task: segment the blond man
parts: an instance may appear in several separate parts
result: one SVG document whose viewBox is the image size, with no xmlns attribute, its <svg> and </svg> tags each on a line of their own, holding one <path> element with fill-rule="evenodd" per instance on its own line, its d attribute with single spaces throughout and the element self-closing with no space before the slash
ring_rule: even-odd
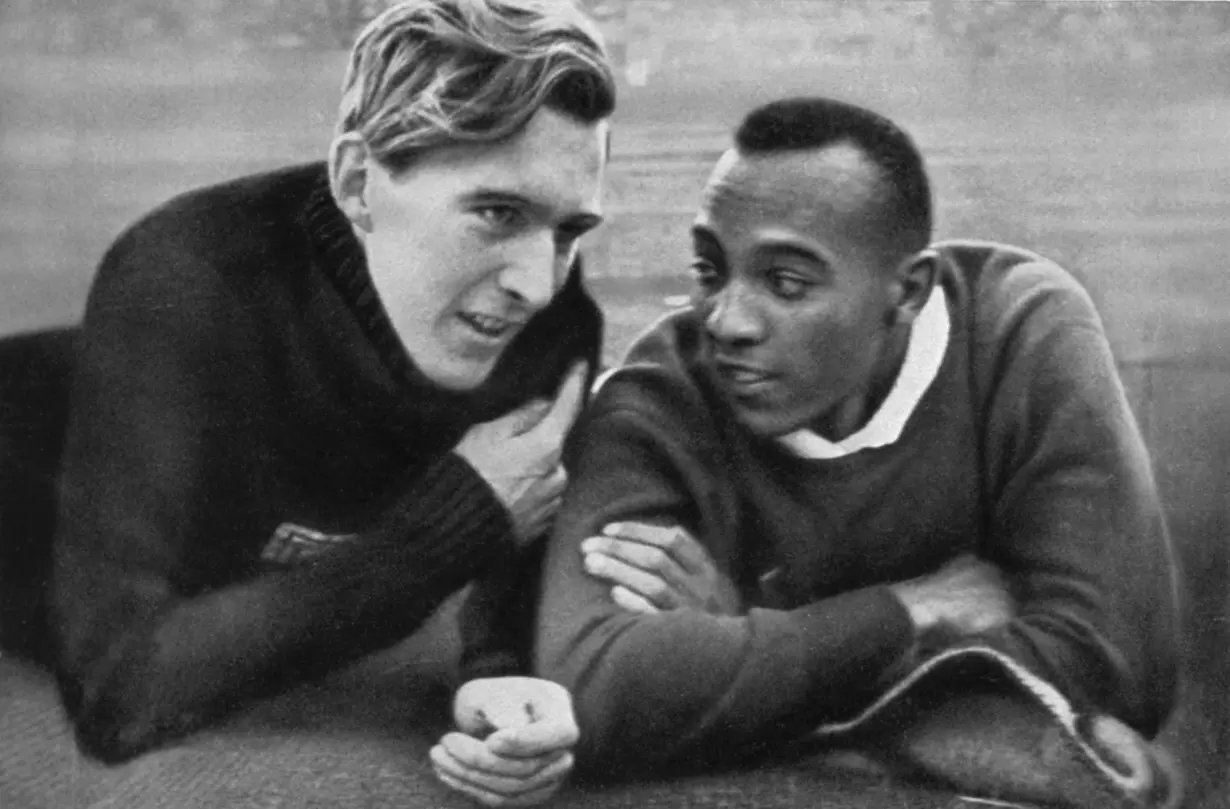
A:
<svg viewBox="0 0 1230 809">
<path fill-rule="evenodd" d="M 599 350 L 602 319 L 582 284 L 576 242 L 601 220 L 600 193 L 615 86 L 598 32 L 572 5 L 524 0 L 412 0 L 385 11 L 357 37 L 348 69 L 335 136 L 324 161 L 242 178 L 186 193 L 145 216 L 117 239 L 101 262 L 84 315 L 64 447 L 47 626 L 64 703 L 83 749 L 103 761 L 121 761 L 204 727 L 253 700 L 390 646 L 413 632 L 450 593 L 515 555 L 550 523 L 565 483 L 559 444 L 575 417 Z M 432 756 L 442 780 L 489 802 L 532 803 L 552 793 L 570 767 L 576 729 L 566 691 L 542 680 L 509 678 L 468 682 L 457 696 L 459 731 L 445 737 Z"/>
</svg>

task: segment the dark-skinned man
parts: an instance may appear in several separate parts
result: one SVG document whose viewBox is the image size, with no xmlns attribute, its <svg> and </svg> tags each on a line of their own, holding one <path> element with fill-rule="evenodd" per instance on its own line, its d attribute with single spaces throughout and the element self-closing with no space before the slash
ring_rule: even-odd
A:
<svg viewBox="0 0 1230 809">
<path fill-rule="evenodd" d="M 898 775 L 922 773 L 970 794 L 1073 805 L 1160 805 L 1177 792 L 1161 754 L 1148 742 L 1170 711 L 1175 685 L 1175 581 L 1168 536 L 1145 447 L 1129 409 L 1099 317 L 1084 289 L 1062 268 L 1028 251 L 984 242 L 933 243 L 930 191 L 922 157 L 902 129 L 873 111 L 815 97 L 774 102 L 749 113 L 711 175 L 692 232 L 696 292 L 691 305 L 658 321 L 633 344 L 622 367 L 607 377 L 572 435 L 566 456 L 571 481 L 545 561 L 535 647 L 536 672 L 571 689 L 581 731 L 577 767 L 592 776 L 633 775 L 742 762 L 804 737 L 855 749 L 865 763 Z"/>
</svg>

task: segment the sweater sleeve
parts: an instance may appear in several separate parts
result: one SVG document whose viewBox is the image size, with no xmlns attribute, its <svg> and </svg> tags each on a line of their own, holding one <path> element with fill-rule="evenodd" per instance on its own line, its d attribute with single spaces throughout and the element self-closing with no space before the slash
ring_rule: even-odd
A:
<svg viewBox="0 0 1230 809">
<path fill-rule="evenodd" d="M 1149 736 L 1155 734 L 1171 708 L 1176 678 L 1177 597 L 1172 552 L 1147 450 L 1128 405 L 1108 342 L 1090 299 L 1074 281 L 1046 266 L 1014 268 L 1013 273 L 1032 290 L 1015 296 L 1017 303 L 998 335 L 983 344 L 1001 346 L 993 365 L 981 375 L 995 379 L 987 400 L 985 454 L 989 507 L 984 553 L 1008 574 L 1018 605 L 1018 618 L 989 639 L 1048 678 L 1076 700 L 1115 715 Z"/>
<path fill-rule="evenodd" d="M 461 459 L 447 454 L 414 477 L 364 535 L 305 566 L 235 582 L 220 559 L 251 551 L 253 537 L 227 535 L 245 521 L 227 516 L 246 485 L 227 460 L 251 405 L 234 379 L 257 372 L 247 352 L 258 335 L 246 325 L 251 316 L 203 262 L 175 246 L 129 236 L 107 254 L 87 307 L 64 458 L 52 601 L 58 635 L 58 674 L 64 701 L 83 749 L 107 761 L 122 760 L 201 726 L 258 693 L 347 662 L 408 635 L 444 599 L 511 545 L 508 516 L 482 478 Z"/>
<path fill-rule="evenodd" d="M 461 650 L 459 674 L 461 680 L 527 673 L 531 668 L 532 640 L 545 537 L 538 537 L 512 563 L 491 569 L 475 582 L 467 593 L 459 615 Z M 563 287 L 553 302 L 527 330 L 527 343 L 521 355 L 534 358 L 539 366 L 559 366 L 554 378 L 562 378 L 566 366 L 559 363 L 557 357 L 569 364 L 579 358 L 587 362 L 586 401 L 600 371 L 604 323 L 603 315 L 584 284 L 583 259 L 578 256 Z M 524 364 L 516 369 L 519 376 L 526 375 Z"/>
<path fill-rule="evenodd" d="M 609 521 L 642 518 L 677 522 L 690 528 L 722 564 L 721 533 L 735 530 L 729 518 L 717 514 L 730 501 L 710 486 L 687 429 L 629 410 L 603 410 L 600 402 L 574 432 L 567 456 L 572 480 L 547 551 L 536 639 L 536 664 L 539 675 L 558 681 L 572 691 L 582 737 L 577 752 L 578 767 L 591 777 L 628 776 L 671 767 L 745 759 L 772 743 L 804 733 L 823 719 L 855 710 L 871 684 L 906 653 L 912 643 L 912 627 L 906 610 L 886 588 L 872 586 L 791 610 L 753 609 L 735 618 L 688 610 L 635 615 L 618 608 L 609 597 L 609 586 L 585 574 L 578 545 Z M 615 378 L 602 392 L 621 384 Z"/>
</svg>

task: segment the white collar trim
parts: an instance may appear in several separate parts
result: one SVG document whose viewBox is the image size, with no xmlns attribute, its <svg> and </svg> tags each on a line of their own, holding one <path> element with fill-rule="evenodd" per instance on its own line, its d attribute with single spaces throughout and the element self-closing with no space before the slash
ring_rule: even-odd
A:
<svg viewBox="0 0 1230 809">
<path fill-rule="evenodd" d="M 892 444 L 899 439 L 909 418 L 937 376 L 948 347 L 951 320 L 943 288 L 936 286 L 911 329 L 906 355 L 894 384 L 878 411 L 862 429 L 838 442 L 832 442 L 810 429 L 801 429 L 777 439 L 781 444 L 796 455 L 809 459 L 834 459 L 863 450 Z"/>
</svg>

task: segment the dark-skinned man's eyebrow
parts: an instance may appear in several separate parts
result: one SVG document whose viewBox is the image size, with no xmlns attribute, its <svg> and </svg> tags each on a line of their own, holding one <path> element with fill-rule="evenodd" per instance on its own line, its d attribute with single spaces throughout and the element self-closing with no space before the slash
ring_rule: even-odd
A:
<svg viewBox="0 0 1230 809">
<path fill-rule="evenodd" d="M 757 246 L 757 252 L 763 255 L 767 255 L 796 258 L 821 268 L 827 269 L 830 265 L 828 260 L 822 254 L 801 245 L 790 242 L 768 241 Z"/>
<path fill-rule="evenodd" d="M 814 268 L 818 272 L 827 273 L 833 267 L 833 263 L 825 253 L 792 241 L 784 240 L 768 239 L 755 246 L 756 255 L 767 258 L 794 258 Z"/>
</svg>

